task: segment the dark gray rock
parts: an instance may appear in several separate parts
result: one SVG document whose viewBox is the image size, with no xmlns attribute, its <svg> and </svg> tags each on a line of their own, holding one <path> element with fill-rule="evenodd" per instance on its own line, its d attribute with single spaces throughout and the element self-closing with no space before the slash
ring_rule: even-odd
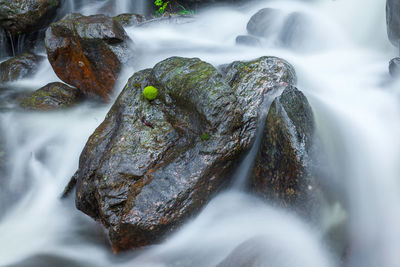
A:
<svg viewBox="0 0 400 267">
<path fill-rule="evenodd" d="M 18 56 L 12 58 L 1 63 L 0 64 L 0 83 L 3 83 L 17 80 L 19 79 L 28 77 L 34 74 L 38 70 L 38 66 L 41 61 L 45 59 L 45 57 L 36 55 L 29 53 L 25 53 Z"/>
<path fill-rule="evenodd" d="M 245 35 L 238 35 L 236 39 L 236 44 L 240 45 L 251 46 L 260 46 L 261 43 L 260 43 L 259 39 L 253 36 Z"/>
<path fill-rule="evenodd" d="M 35 110 L 44 111 L 62 109 L 70 107 L 82 101 L 84 97 L 82 93 L 78 89 L 74 88 L 62 83 L 54 82 L 55 83 L 50 83 L 34 92 L 30 95 L 20 99 L 18 102 L 21 107 L 28 110 Z"/>
<path fill-rule="evenodd" d="M 389 39 L 394 46 L 399 47 L 400 37 L 400 1 L 396 0 L 387 0 L 386 3 L 386 17 L 387 31 Z"/>
<path fill-rule="evenodd" d="M 72 180 L 76 179 L 76 207 L 101 222 L 107 228 L 114 251 L 121 251 L 154 243 L 180 225 L 189 217 L 197 212 L 223 184 L 229 182 L 237 162 L 254 142 L 264 103 L 274 101 L 273 95 L 283 88 L 287 88 L 271 107 L 264 132 L 264 139 L 254 179 L 255 191 L 262 193 L 267 190 L 263 187 L 269 177 L 264 174 L 272 164 L 266 161 L 269 155 L 278 173 L 286 173 L 288 166 L 277 163 L 278 159 L 297 165 L 299 158 L 295 145 L 303 144 L 307 148 L 312 135 L 313 123 L 311 111 L 304 96 L 292 86 L 296 81 L 294 69 L 284 60 L 273 57 L 264 57 L 248 62 L 235 62 L 221 67 L 219 71 L 209 64 L 198 59 L 172 57 L 159 63 L 152 69 L 142 70 L 132 76 L 102 123 L 90 137 L 80 157 L 79 168 Z M 141 91 L 148 85 L 158 88 L 158 97 L 152 101 L 146 100 Z M 293 129 L 282 121 L 282 108 L 295 126 L 299 125 L 298 135 L 291 136 Z M 265 145 L 274 140 L 270 135 L 271 131 L 279 132 L 283 138 L 277 146 Z M 297 176 L 299 187 L 308 186 L 308 181 Z M 284 149 L 283 153 L 275 154 L 278 148 Z M 280 188 L 286 193 L 286 188 Z"/>
<path fill-rule="evenodd" d="M 214 67 L 197 59 L 188 59 L 173 57 L 159 63 L 151 70 L 141 71 L 133 75 L 103 122 L 89 139 L 81 156 L 77 178 L 76 204 L 79 209 L 91 216 L 100 220 L 109 230 L 110 237 L 114 250 L 118 251 L 150 244 L 182 223 L 182 221 L 203 206 L 209 198 L 227 179 L 233 163 L 244 149 L 238 142 L 240 111 L 235 109 L 236 97 L 232 89 Z M 143 87 L 151 85 L 156 86 L 160 92 L 158 98 L 151 103 L 142 96 Z M 209 133 L 209 140 L 200 140 L 204 133 Z"/>
<path fill-rule="evenodd" d="M 63 81 L 74 86 L 89 96 L 96 96 L 101 97 L 104 101 L 108 101 L 113 93 L 114 85 L 119 75 L 123 63 L 126 63 L 132 56 L 132 52 L 129 47 L 130 40 L 124 29 L 116 20 L 104 15 L 83 16 L 79 14 L 69 14 L 61 20 L 55 23 L 51 24 L 46 33 L 45 44 L 49 61 L 58 77 Z"/>
<path fill-rule="evenodd" d="M 313 146 L 315 126 L 313 112 L 305 96 L 293 86 L 288 86 L 273 102 L 268 113 L 264 130 L 262 142 L 254 171 L 253 182 L 253 189 L 268 199 L 272 199 L 283 206 L 288 207 L 296 207 L 297 210 L 306 212 L 311 209 L 310 201 L 317 196 L 318 185 L 312 176 L 310 171 L 311 163 L 310 154 Z"/>
<path fill-rule="evenodd" d="M 29 33 L 43 29 L 48 26 L 51 21 L 55 18 L 57 9 L 60 5 L 60 0 L 0 0 L 0 25 L 9 33 L 14 36 Z"/>
<path fill-rule="evenodd" d="M 277 31 L 277 27 L 282 19 L 282 12 L 276 9 L 272 8 L 265 8 L 260 10 L 255 14 L 251 17 L 247 25 L 247 30 L 249 34 L 261 37 L 268 37 L 275 31 Z"/>
</svg>

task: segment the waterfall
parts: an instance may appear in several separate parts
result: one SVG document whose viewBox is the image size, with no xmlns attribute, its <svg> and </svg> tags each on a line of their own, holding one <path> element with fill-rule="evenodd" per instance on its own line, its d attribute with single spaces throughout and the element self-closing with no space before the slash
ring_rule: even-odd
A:
<svg viewBox="0 0 400 267">
<path fill-rule="evenodd" d="M 397 55 L 397 50 L 387 40 L 385 25 L 385 0 L 357 0 L 337 1 L 270 0 L 249 2 L 242 5 L 226 5 L 199 11 L 193 21 L 183 24 L 152 24 L 147 27 L 127 27 L 126 31 L 133 40 L 137 51 L 134 68 L 125 67 L 116 85 L 121 90 L 134 71 L 152 67 L 159 61 L 171 56 L 197 57 L 216 66 L 239 60 L 248 60 L 267 55 L 282 57 L 292 64 L 296 70 L 299 89 L 307 96 L 315 114 L 317 131 L 327 164 L 321 167 L 326 175 L 321 175 L 321 184 L 325 185 L 330 203 L 321 203 L 322 208 L 320 221 L 309 222 L 307 218 L 300 218 L 291 211 L 261 200 L 243 190 L 258 147 L 257 141 L 234 175 L 235 191 L 230 189 L 217 195 L 197 214 L 159 244 L 124 255 L 112 255 L 101 228 L 94 221 L 75 209 L 73 200 L 61 201 L 59 196 L 77 168 L 80 154 L 88 138 L 103 120 L 112 105 L 98 106 L 90 102 L 66 111 L 41 113 L 9 109 L 0 111 L 0 142 L 6 143 L 8 163 L 0 182 L 0 266 L 105 266 L 229 266 L 229 262 L 241 262 L 235 255 L 250 256 L 277 267 L 305 266 L 310 267 L 400 267 L 400 168 L 400 105 L 399 90 L 400 82 L 389 78 L 387 67 L 389 60 Z M 239 46 L 234 43 L 237 36 L 247 34 L 246 25 L 252 15 L 264 7 L 277 8 L 285 19 L 295 12 L 305 18 L 300 36 L 284 23 L 280 24 L 269 37 L 260 39 L 260 45 L 256 47 Z M 67 9 L 87 15 L 103 12 L 113 15 L 132 12 L 149 13 L 153 1 L 143 0 L 87 0 L 67 0 Z M 8 91 L 22 92 L 35 90 L 57 79 L 48 62 L 44 62 L 35 76 L 7 84 Z M 9 56 L 12 50 L 21 51 L 24 40 L 8 43 L 6 33 L 0 31 L 0 59 Z M 288 33 L 293 34 L 293 40 L 302 40 L 293 46 L 283 45 L 281 36 Z M 333 232 L 343 251 L 339 251 L 328 237 Z"/>
</svg>

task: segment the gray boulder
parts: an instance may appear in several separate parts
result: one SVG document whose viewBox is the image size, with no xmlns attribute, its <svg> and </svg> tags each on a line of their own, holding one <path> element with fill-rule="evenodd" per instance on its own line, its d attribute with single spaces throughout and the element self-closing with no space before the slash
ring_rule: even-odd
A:
<svg viewBox="0 0 400 267">
<path fill-rule="evenodd" d="M 387 0 L 386 3 L 386 17 L 387 31 L 390 42 L 396 47 L 399 47 L 400 37 L 400 1 L 396 0 Z"/>
</svg>

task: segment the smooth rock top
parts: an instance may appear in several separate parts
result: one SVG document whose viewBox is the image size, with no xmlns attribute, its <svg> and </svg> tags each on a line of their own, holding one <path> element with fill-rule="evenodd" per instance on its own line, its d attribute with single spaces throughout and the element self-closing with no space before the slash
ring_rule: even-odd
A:
<svg viewBox="0 0 400 267">
<path fill-rule="evenodd" d="M 128 46 L 130 40 L 123 28 L 117 21 L 104 15 L 83 16 L 79 14 L 69 14 L 59 21 L 50 25 L 46 33 L 45 44 L 49 61 L 58 77 L 65 82 L 78 88 L 85 94 L 89 96 L 100 96 L 104 101 L 108 101 L 113 92 L 113 87 L 115 82 L 118 77 L 122 64 L 128 61 L 132 56 L 132 52 Z"/>
<path fill-rule="evenodd" d="M 251 17 L 247 25 L 247 29 L 248 33 L 257 36 L 262 37 L 266 37 L 270 36 L 273 32 L 277 30 L 276 28 L 283 16 L 282 12 L 276 9 L 272 8 L 265 8 L 260 10 L 255 14 Z"/>
<path fill-rule="evenodd" d="M 46 27 L 56 15 L 56 11 L 60 4 L 60 0 L 0 0 L 0 25 L 12 35 L 19 35 L 28 33 L 42 29 Z"/>
</svg>

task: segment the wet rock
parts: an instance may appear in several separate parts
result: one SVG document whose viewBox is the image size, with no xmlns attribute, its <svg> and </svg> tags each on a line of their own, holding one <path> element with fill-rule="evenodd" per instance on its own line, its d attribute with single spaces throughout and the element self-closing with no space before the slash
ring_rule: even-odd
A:
<svg viewBox="0 0 400 267">
<path fill-rule="evenodd" d="M 1 63 L 0 64 L 0 83 L 8 82 L 17 80 L 22 78 L 26 78 L 32 75 L 36 72 L 41 61 L 45 59 L 45 57 L 36 55 L 29 53 L 25 53 L 18 56 L 12 58 Z"/>
<path fill-rule="evenodd" d="M 132 57 L 132 52 L 128 47 L 130 40 L 123 28 L 117 21 L 104 15 L 83 16 L 79 14 L 69 14 L 61 20 L 55 23 L 51 24 L 46 33 L 45 44 L 49 61 L 58 77 L 65 82 L 78 88 L 85 94 L 92 97 L 97 96 L 101 97 L 104 101 L 108 101 L 113 92 L 113 87 L 121 69 L 123 63 L 125 63 Z"/>
<path fill-rule="evenodd" d="M 398 47 L 400 46 L 399 41 L 400 43 L 400 2 L 397 0 L 387 0 L 386 3 L 386 15 L 387 33 L 390 41 L 394 46 Z"/>
<path fill-rule="evenodd" d="M 136 14 L 131 14 L 129 13 L 125 14 L 121 14 L 112 18 L 115 20 L 123 26 L 126 27 L 136 25 L 145 21 L 145 20 L 144 16 Z"/>
<path fill-rule="evenodd" d="M 255 14 L 251 17 L 247 25 L 247 29 L 248 33 L 256 36 L 263 37 L 269 37 L 273 32 L 277 30 L 277 27 L 280 22 L 282 18 L 282 14 L 279 10 L 272 8 L 265 8 L 260 10 Z"/>
<path fill-rule="evenodd" d="M 73 106 L 83 100 L 83 95 L 78 89 L 74 88 L 62 83 L 54 82 L 55 83 L 50 83 L 45 86 L 34 92 L 29 96 L 27 96 L 19 100 L 19 104 L 22 108 L 30 110 L 38 110 L 42 111 L 51 110 L 61 109 Z"/>
<path fill-rule="evenodd" d="M 44 28 L 55 18 L 57 9 L 60 5 L 60 0 L 0 0 L 0 25 L 13 36 L 34 32 Z"/>
<path fill-rule="evenodd" d="M 143 70 L 134 74 L 130 79 L 103 122 L 90 137 L 80 157 L 79 168 L 73 179 L 76 179 L 76 207 L 104 224 L 109 230 L 110 239 L 114 250 L 119 251 L 152 244 L 180 225 L 190 216 L 197 212 L 223 184 L 229 182 L 235 167 L 245 151 L 249 150 L 255 139 L 257 127 L 265 101 L 269 102 L 273 92 L 296 82 L 295 71 L 286 61 L 273 57 L 264 57 L 248 62 L 237 62 L 224 66 L 218 71 L 211 65 L 196 58 L 192 59 L 173 57 L 159 63 L 152 69 Z M 159 91 L 156 100 L 149 101 L 143 95 L 143 89 L 148 86 L 154 86 Z"/>
<path fill-rule="evenodd" d="M 241 123 L 243 128 L 240 141 L 244 146 L 248 147 L 255 138 L 257 127 L 265 105 L 270 101 L 270 94 L 274 94 L 280 88 L 289 85 L 294 85 L 296 82 L 296 76 L 295 71 L 289 63 L 282 59 L 275 57 L 263 57 L 247 62 L 237 61 L 225 66 L 221 66 L 221 71 L 225 74 L 225 78 L 233 88 L 238 98 L 238 105 L 243 114 Z"/>
<path fill-rule="evenodd" d="M 390 75 L 394 78 L 396 78 L 400 77 L 400 58 L 398 57 L 394 58 L 389 62 L 389 71 Z"/>
<path fill-rule="evenodd" d="M 187 218 L 205 204 L 212 194 L 228 179 L 233 163 L 241 153 L 243 148 L 238 141 L 239 133 L 240 110 L 235 109 L 236 97 L 233 90 L 213 66 L 198 59 L 189 59 L 173 57 L 158 63 L 154 68 L 138 72 L 132 76 L 105 119 L 89 139 L 81 156 L 77 178 L 76 204 L 79 209 L 102 222 L 109 229 L 110 239 L 115 251 L 151 244 L 183 222 Z M 151 85 L 156 87 L 159 93 L 157 98 L 150 103 L 142 94 L 143 88 Z M 211 137 L 207 140 L 200 139 L 205 132 Z"/>
<path fill-rule="evenodd" d="M 246 35 L 238 35 L 236 39 L 236 44 L 240 45 L 251 46 L 260 46 L 260 42 L 258 38 L 252 36 Z"/>
<path fill-rule="evenodd" d="M 138 25 L 138 27 L 147 27 L 155 25 L 170 24 L 182 24 L 191 23 L 195 21 L 193 16 L 189 15 L 170 15 L 172 16 L 167 16 L 146 20 Z"/>
<path fill-rule="evenodd" d="M 312 149 L 315 127 L 313 113 L 311 108 L 305 96 L 293 86 L 289 86 L 272 103 L 267 116 L 263 134 L 263 139 L 256 162 L 253 179 L 253 189 L 268 199 L 272 199 L 283 206 L 288 207 L 296 207 L 300 211 L 306 211 L 310 208 L 309 204 L 314 195 L 317 185 L 310 172 L 310 153 Z"/>
</svg>

